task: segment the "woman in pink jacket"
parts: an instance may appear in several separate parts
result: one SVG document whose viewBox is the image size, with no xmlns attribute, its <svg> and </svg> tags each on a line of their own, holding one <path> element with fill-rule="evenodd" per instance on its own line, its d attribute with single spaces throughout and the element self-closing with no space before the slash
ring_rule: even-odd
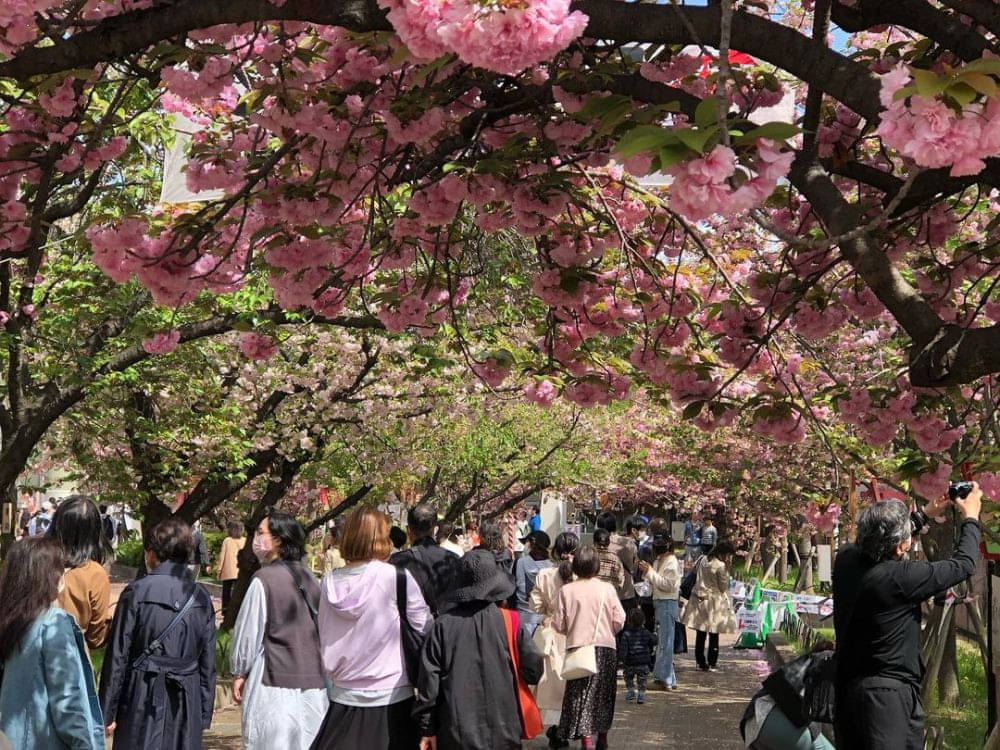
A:
<svg viewBox="0 0 1000 750">
<path fill-rule="evenodd" d="M 571 568 L 577 579 L 564 585 L 559 594 L 559 606 L 553 625 L 558 632 L 565 634 L 567 654 L 580 647 L 594 645 L 598 672 L 592 676 L 567 681 L 559 730 L 560 739 L 581 739 L 583 749 L 593 748 L 592 735 L 597 734 L 597 750 L 607 749 L 607 734 L 612 724 L 615 707 L 617 662 L 616 635 L 624 625 L 626 615 L 613 586 L 597 577 L 601 563 L 593 546 L 583 546 L 574 556 Z"/>
<path fill-rule="evenodd" d="M 392 548 L 389 537 L 390 521 L 384 513 L 364 508 L 353 512 L 342 529 L 340 550 L 347 566 L 328 573 L 323 581 L 319 615 L 320 644 L 324 668 L 332 683 L 330 708 L 312 748 L 316 750 L 416 750 L 420 739 L 416 723 L 411 718 L 415 692 L 404 663 L 399 609 L 403 609 L 410 626 L 421 633 L 426 632 L 431 624 L 431 613 L 413 577 L 405 570 L 406 594 L 404 607 L 397 607 L 397 568 L 386 562 Z"/>
</svg>

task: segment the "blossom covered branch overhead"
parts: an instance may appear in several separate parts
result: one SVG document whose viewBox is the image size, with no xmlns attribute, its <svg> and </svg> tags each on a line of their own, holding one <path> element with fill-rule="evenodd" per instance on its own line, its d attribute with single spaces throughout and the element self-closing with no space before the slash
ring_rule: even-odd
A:
<svg viewBox="0 0 1000 750">
<path fill-rule="evenodd" d="M 623 399 L 638 385 L 706 429 L 729 425 L 743 412 L 757 431 L 787 444 L 839 418 L 875 446 L 909 436 L 938 457 L 918 468 L 940 488 L 955 462 L 996 439 L 977 409 L 958 409 L 970 422 L 953 424 L 944 404 L 992 400 L 1000 364 L 1000 221 L 1000 62 L 995 21 L 926 2 L 711 2 L 708 7 L 585 0 L 319 2 L 315 0 L 90 1 L 68 5 L 16 0 L 0 9 L 4 130 L 0 136 L 0 254 L 17 276 L 0 290 L 7 331 L 29 336 L 39 275 L 53 226 L 85 237 L 97 265 L 119 284 L 135 279 L 168 309 L 261 285 L 272 302 L 304 319 L 362 313 L 376 316 L 388 331 L 452 341 L 473 372 L 493 388 L 514 379 L 529 399 L 545 405 L 560 396 L 584 407 Z M 112 195 L 130 180 L 159 178 L 147 165 L 159 135 L 146 118 L 166 111 L 197 123 L 185 176 L 190 192 L 222 196 L 180 205 L 133 200 L 91 211 L 87 198 Z M 273 355 L 279 331 L 260 319 L 242 342 L 252 359 Z M 168 327 L 147 339 L 146 352 L 166 354 L 182 339 Z M 826 29 L 830 22 L 854 33 L 847 47 L 833 50 Z"/>
</svg>

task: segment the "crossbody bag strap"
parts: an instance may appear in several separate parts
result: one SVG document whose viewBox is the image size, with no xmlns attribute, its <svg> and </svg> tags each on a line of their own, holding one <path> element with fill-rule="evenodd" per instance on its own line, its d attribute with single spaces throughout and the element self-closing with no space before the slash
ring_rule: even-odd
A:
<svg viewBox="0 0 1000 750">
<path fill-rule="evenodd" d="M 305 588 L 298 573 L 298 569 L 285 561 L 284 566 L 293 580 L 304 601 L 306 607 L 318 631 L 318 611 L 313 605 L 309 598 L 308 593 Z"/>
<path fill-rule="evenodd" d="M 197 593 L 197 585 L 182 607 L 168 624 L 137 658 L 131 663 L 134 665 L 139 661 L 152 655 L 162 646 L 162 641 L 179 623 L 194 604 Z"/>
<path fill-rule="evenodd" d="M 597 613 L 597 617 L 595 620 L 595 624 L 594 633 L 592 639 L 592 643 L 596 641 L 596 638 L 599 630 L 600 620 L 603 614 L 603 610 L 604 602 L 606 596 L 606 592 L 602 590 L 602 595 Z"/>
<path fill-rule="evenodd" d="M 396 592 L 397 608 L 400 621 L 409 624 L 406 611 L 407 591 L 406 570 L 400 567 L 396 567 Z"/>
</svg>

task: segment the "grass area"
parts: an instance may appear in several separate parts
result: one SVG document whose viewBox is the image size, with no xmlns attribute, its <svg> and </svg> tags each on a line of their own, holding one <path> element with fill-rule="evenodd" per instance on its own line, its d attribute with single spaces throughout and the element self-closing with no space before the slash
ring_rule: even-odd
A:
<svg viewBox="0 0 1000 750">
<path fill-rule="evenodd" d="M 103 663 L 105 654 L 105 650 L 103 647 L 98 649 L 91 649 L 90 652 L 91 662 L 93 666 L 94 674 L 99 678 Z"/>
<path fill-rule="evenodd" d="M 755 578 L 761 582 L 762 587 L 775 590 L 793 592 L 795 583 L 798 575 L 798 568 L 790 565 L 788 571 L 788 579 L 785 583 L 781 583 L 777 578 L 769 578 L 765 580 L 761 580 L 764 571 L 760 565 L 755 564 L 747 568 L 745 560 L 740 560 L 734 563 L 732 573 L 733 577 L 748 582 Z"/>
<path fill-rule="evenodd" d="M 983 747 L 986 725 L 986 710 L 987 694 L 984 665 L 978 648 L 959 641 L 957 655 L 961 698 L 957 707 L 945 707 L 936 705 L 936 701 L 927 707 L 927 725 L 941 727 L 944 731 L 944 745 L 952 750 L 970 750 Z"/>
</svg>

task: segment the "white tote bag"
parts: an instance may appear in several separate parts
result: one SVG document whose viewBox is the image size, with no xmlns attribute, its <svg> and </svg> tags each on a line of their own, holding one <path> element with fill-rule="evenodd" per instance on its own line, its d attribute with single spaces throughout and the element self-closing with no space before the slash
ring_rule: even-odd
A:
<svg viewBox="0 0 1000 750">
<path fill-rule="evenodd" d="M 561 673 L 562 678 L 566 681 L 585 678 L 595 675 L 598 671 L 595 646 L 592 642 L 590 645 L 581 646 L 567 651 Z M 596 640 L 596 636 L 599 628 L 600 620 L 603 614 L 603 607 L 604 595 L 602 594 L 595 622 L 595 627 L 592 640 Z"/>
</svg>

